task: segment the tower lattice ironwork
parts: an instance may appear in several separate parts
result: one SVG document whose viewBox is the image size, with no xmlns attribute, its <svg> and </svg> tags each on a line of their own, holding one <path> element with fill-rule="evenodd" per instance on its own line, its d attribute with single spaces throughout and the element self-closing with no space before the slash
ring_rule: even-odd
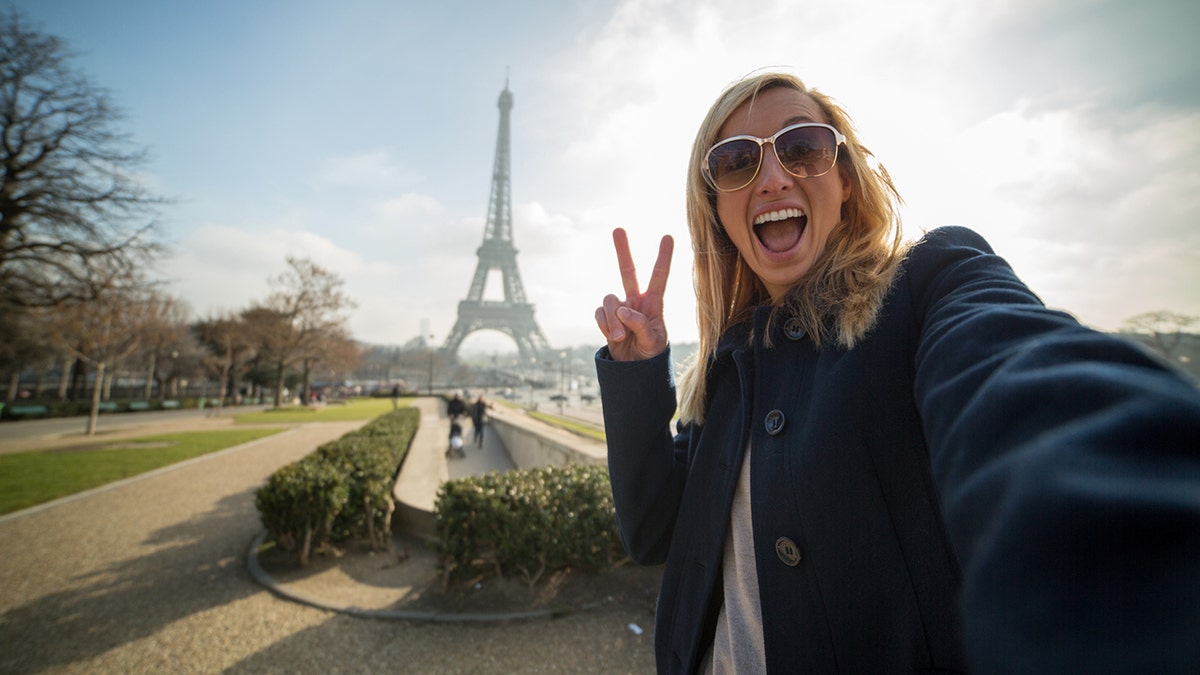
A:
<svg viewBox="0 0 1200 675">
<path fill-rule="evenodd" d="M 552 349 L 534 319 L 534 306 L 527 301 L 517 265 L 512 233 L 510 138 L 510 114 L 514 103 L 507 81 L 498 101 L 500 118 L 486 225 L 483 242 L 477 251 L 478 263 L 467 297 L 459 303 L 457 320 L 443 347 L 445 353 L 456 355 L 465 338 L 474 331 L 490 329 L 505 333 L 515 341 L 523 363 Z M 502 275 L 504 301 L 484 300 L 483 296 L 489 273 L 497 269 Z"/>
</svg>

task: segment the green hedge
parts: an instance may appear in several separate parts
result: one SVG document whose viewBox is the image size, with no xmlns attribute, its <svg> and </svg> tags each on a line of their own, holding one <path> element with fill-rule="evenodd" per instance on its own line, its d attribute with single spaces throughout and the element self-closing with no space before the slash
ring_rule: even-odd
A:
<svg viewBox="0 0 1200 675">
<path fill-rule="evenodd" d="M 312 551 L 326 544 L 337 544 L 356 539 L 367 541 L 375 550 L 386 548 L 390 540 L 390 520 L 394 507 L 392 487 L 419 423 L 419 409 L 408 407 L 385 414 L 357 430 L 319 447 L 314 453 L 276 471 L 256 493 L 256 502 L 263 525 L 272 540 L 284 550 L 296 552 L 301 565 L 307 564 Z"/>
<path fill-rule="evenodd" d="M 487 474 L 444 483 L 439 490 L 435 506 L 439 541 L 437 546 L 445 579 L 473 576 L 519 576 L 532 586 L 547 572 L 565 569 L 603 569 L 626 557 L 617 530 L 608 472 L 604 466 L 581 465 L 562 468 L 544 468 Z"/>
<path fill-rule="evenodd" d="M 90 394 L 87 398 L 74 401 L 51 401 L 28 399 L 22 399 L 6 402 L 0 410 L 0 421 L 87 416 L 91 413 L 91 403 Z M 100 413 L 107 415 L 117 413 L 131 413 L 169 409 L 193 409 L 199 407 L 199 399 L 195 398 L 168 399 L 169 403 L 165 406 L 163 401 L 156 399 L 147 400 L 137 399 L 110 399 L 101 402 Z M 37 414 L 14 414 L 13 410 L 30 406 L 43 406 L 47 411 Z M 216 406 L 216 398 L 206 398 L 206 406 Z"/>
<path fill-rule="evenodd" d="M 314 547 L 332 539 L 332 526 L 337 516 L 345 507 L 348 501 L 349 491 L 347 476 L 332 465 L 316 460 L 311 456 L 285 466 L 270 476 L 265 485 L 256 492 L 256 503 L 263 525 L 275 542 L 284 550 L 297 552 L 301 565 L 306 564 Z"/>
</svg>

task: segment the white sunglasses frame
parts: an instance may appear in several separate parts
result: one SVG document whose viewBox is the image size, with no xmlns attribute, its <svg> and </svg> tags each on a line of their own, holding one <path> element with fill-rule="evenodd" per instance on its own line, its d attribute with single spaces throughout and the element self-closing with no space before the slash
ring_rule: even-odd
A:
<svg viewBox="0 0 1200 675">
<path fill-rule="evenodd" d="M 771 144 L 773 153 L 785 171 L 798 178 L 818 177 L 826 174 L 836 165 L 838 157 L 838 147 L 846 144 L 846 137 L 834 127 L 823 123 L 805 122 L 784 127 L 767 139 L 750 135 L 739 135 L 726 138 L 717 142 L 706 152 L 701 169 L 703 176 L 710 187 L 721 192 L 734 192 L 745 188 L 753 183 L 762 167 L 763 158 L 765 154 L 761 147 L 767 143 Z M 797 175 L 786 168 L 778 155 L 775 142 L 779 137 L 788 132 L 796 129 L 818 127 L 827 129 L 833 133 L 834 139 L 834 158 L 829 168 L 819 174 L 803 175 Z M 756 142 L 760 151 L 758 164 L 754 172 L 746 183 L 738 187 L 726 189 L 718 186 L 710 171 L 710 159 L 713 151 L 725 144 L 740 140 L 746 140 Z"/>
</svg>

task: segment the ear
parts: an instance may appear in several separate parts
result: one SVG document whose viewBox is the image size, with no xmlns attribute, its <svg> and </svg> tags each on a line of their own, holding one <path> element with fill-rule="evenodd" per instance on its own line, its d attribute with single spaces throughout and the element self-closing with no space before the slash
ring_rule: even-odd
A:
<svg viewBox="0 0 1200 675">
<path fill-rule="evenodd" d="M 838 167 L 838 171 L 842 184 L 842 204 L 845 204 L 849 199 L 851 195 L 851 177 L 845 169 L 839 165 Z"/>
</svg>

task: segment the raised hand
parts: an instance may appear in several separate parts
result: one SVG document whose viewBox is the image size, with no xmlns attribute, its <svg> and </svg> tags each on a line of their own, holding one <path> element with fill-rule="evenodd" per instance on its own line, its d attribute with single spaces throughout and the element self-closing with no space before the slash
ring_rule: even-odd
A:
<svg viewBox="0 0 1200 675">
<path fill-rule="evenodd" d="M 626 232 L 618 227 L 612 234 L 626 298 L 622 301 L 612 294 L 607 295 L 595 313 L 597 324 L 607 340 L 609 351 L 613 359 L 621 361 L 647 359 L 662 353 L 667 347 L 667 333 L 663 317 L 663 298 L 673 251 L 673 240 L 668 234 L 662 238 L 657 259 L 645 292 L 640 292 Z"/>
</svg>

